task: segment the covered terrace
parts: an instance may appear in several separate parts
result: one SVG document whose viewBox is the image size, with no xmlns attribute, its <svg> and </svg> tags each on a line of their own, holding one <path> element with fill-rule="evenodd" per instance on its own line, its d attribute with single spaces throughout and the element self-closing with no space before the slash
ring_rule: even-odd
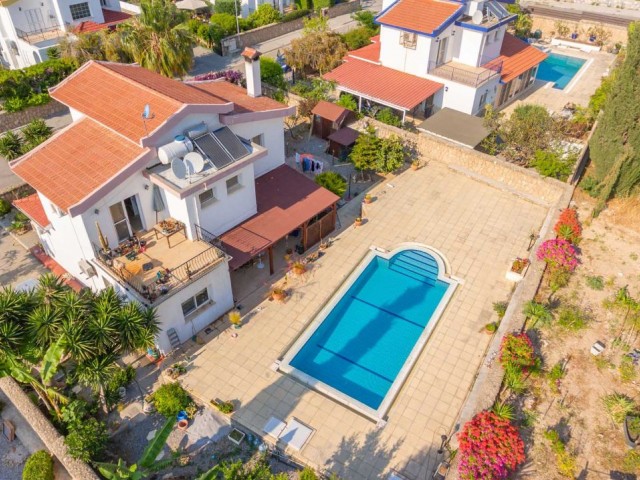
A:
<svg viewBox="0 0 640 480">
<path fill-rule="evenodd" d="M 335 229 L 336 219 L 336 207 L 339 197 L 318 185 L 308 178 L 286 165 L 283 165 L 256 179 L 257 214 L 220 236 L 224 250 L 232 257 L 229 266 L 231 270 L 237 270 L 257 257 L 267 252 L 270 276 L 275 273 L 274 258 L 274 244 L 297 232 L 298 253 L 302 253 L 311 246 L 318 242 L 321 238 Z"/>
</svg>

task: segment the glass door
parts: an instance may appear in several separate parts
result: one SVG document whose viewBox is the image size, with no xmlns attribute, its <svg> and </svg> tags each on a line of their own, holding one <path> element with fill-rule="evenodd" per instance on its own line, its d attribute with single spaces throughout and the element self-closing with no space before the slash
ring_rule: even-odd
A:
<svg viewBox="0 0 640 480">
<path fill-rule="evenodd" d="M 123 201 L 110 206 L 110 211 L 119 242 L 121 242 L 127 239 L 132 235 L 144 229 L 141 214 L 137 200 L 135 196 L 131 196 Z"/>
<path fill-rule="evenodd" d="M 140 232 L 143 228 L 142 218 L 136 197 L 132 196 L 124 200 L 124 204 L 127 216 L 131 230 L 134 233 Z"/>
<path fill-rule="evenodd" d="M 131 236 L 125 213 L 122 202 L 120 202 L 110 206 L 110 211 L 118 238 L 118 242 L 122 242 Z"/>
<path fill-rule="evenodd" d="M 439 66 L 446 62 L 446 58 L 448 42 L 448 37 L 443 37 L 439 43 L 437 57 L 436 62 L 436 66 Z"/>
</svg>

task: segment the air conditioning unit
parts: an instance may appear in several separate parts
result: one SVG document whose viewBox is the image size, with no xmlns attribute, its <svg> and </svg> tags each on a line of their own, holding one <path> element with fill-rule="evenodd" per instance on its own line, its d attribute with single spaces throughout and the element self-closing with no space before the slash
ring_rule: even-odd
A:
<svg viewBox="0 0 640 480">
<path fill-rule="evenodd" d="M 80 260 L 78 264 L 80 269 L 83 274 L 90 278 L 96 275 L 96 271 L 93 265 L 88 262 L 87 260 L 83 259 L 81 260 Z"/>
</svg>

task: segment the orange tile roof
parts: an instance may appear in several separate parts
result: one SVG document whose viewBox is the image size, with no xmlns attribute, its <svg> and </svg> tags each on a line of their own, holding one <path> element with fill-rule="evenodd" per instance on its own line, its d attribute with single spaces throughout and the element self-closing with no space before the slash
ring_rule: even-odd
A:
<svg viewBox="0 0 640 480">
<path fill-rule="evenodd" d="M 84 118 L 59 132 L 38 147 L 12 163 L 11 167 L 14 172 L 62 210 L 67 211 L 107 182 L 135 160 L 149 150 L 129 141 L 92 119 Z"/>
<path fill-rule="evenodd" d="M 349 114 L 350 110 L 347 109 L 334 103 L 329 102 L 322 100 L 316 104 L 311 113 L 318 115 L 323 118 L 329 120 L 333 122 L 341 123 Z"/>
<path fill-rule="evenodd" d="M 251 112 L 260 112 L 274 110 L 286 109 L 289 107 L 266 96 L 254 97 L 250 97 L 245 89 L 239 86 L 224 80 L 213 80 L 211 81 L 189 82 L 186 84 L 198 90 L 206 92 L 224 100 L 225 101 L 234 103 L 234 109 L 232 114 L 246 113 Z"/>
<path fill-rule="evenodd" d="M 50 224 L 50 222 L 45 212 L 38 194 L 37 193 L 26 197 L 18 199 L 13 202 L 13 205 L 41 227 L 44 228 Z"/>
<path fill-rule="evenodd" d="M 415 32 L 432 35 L 449 20 L 464 9 L 464 5 L 458 3 L 440 0 L 399 0 L 384 11 L 377 17 L 377 21 L 381 24 Z"/>
<path fill-rule="evenodd" d="M 508 33 L 505 33 L 501 49 L 501 55 L 485 66 L 490 66 L 502 61 L 502 65 L 501 78 L 502 82 L 507 83 L 528 70 L 537 65 L 547 58 L 547 54 Z"/>
<path fill-rule="evenodd" d="M 73 27 L 73 32 L 81 34 L 98 31 L 116 25 L 125 21 L 132 17 L 132 15 L 119 11 L 108 10 L 103 8 L 102 10 L 104 19 L 104 23 L 98 23 L 91 21 L 84 21 Z"/>
<path fill-rule="evenodd" d="M 181 82 L 167 78 L 136 65 L 129 65 L 105 62 L 90 61 L 49 91 L 51 96 L 62 103 L 90 117 L 136 142 L 147 135 L 147 131 L 152 132 L 187 104 L 223 105 L 227 102 L 206 92 L 191 87 Z M 146 129 L 141 117 L 143 110 L 148 103 L 154 118 L 146 120 Z"/>
<path fill-rule="evenodd" d="M 380 63 L 380 55 L 381 45 L 379 41 L 379 36 L 372 38 L 372 42 L 376 37 L 377 41 L 359 49 L 349 52 L 347 56 L 377 63 Z"/>
<path fill-rule="evenodd" d="M 355 93 L 359 93 L 368 98 L 385 102 L 405 110 L 410 110 L 445 86 L 439 83 L 369 62 L 352 58 L 348 58 L 343 64 L 323 76 L 324 79 L 336 81 L 339 85 Z"/>
</svg>

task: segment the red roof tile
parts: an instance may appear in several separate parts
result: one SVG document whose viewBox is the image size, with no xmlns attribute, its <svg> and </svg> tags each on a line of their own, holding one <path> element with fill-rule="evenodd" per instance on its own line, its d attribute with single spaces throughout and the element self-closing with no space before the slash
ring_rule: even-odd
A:
<svg viewBox="0 0 640 480">
<path fill-rule="evenodd" d="M 336 81 L 340 86 L 353 92 L 362 95 L 375 101 L 382 101 L 405 110 L 411 109 L 444 87 L 442 84 L 369 62 L 352 58 L 348 58 L 343 64 L 323 76 L 324 79 Z"/>
<path fill-rule="evenodd" d="M 349 115 L 350 111 L 347 109 L 334 103 L 329 102 L 322 100 L 315 104 L 317 105 L 313 108 L 312 113 L 317 115 L 332 122 L 341 123 Z"/>
<path fill-rule="evenodd" d="M 246 221 L 220 236 L 228 254 L 233 257 L 229 264 L 231 269 L 236 269 L 251 258 L 282 238 L 311 218 L 340 200 L 338 196 L 325 189 L 287 165 L 283 165 L 258 178 L 255 183 L 258 213 Z"/>
<path fill-rule="evenodd" d="M 354 50 L 348 53 L 348 57 L 357 58 L 363 60 L 370 61 L 376 63 L 380 63 L 380 54 L 381 46 L 380 41 L 379 43 L 379 36 L 373 38 L 378 39 L 378 40 L 371 44 L 356 50 Z"/>
<path fill-rule="evenodd" d="M 45 212 L 38 194 L 31 194 L 33 195 L 18 199 L 13 202 L 13 205 L 41 227 L 44 228 L 50 224 L 50 222 Z"/>
<path fill-rule="evenodd" d="M 52 97 L 70 107 L 79 111 L 136 142 L 147 135 L 147 131 L 152 132 L 187 104 L 223 105 L 227 102 L 209 93 L 191 87 L 181 82 L 164 77 L 139 66 L 104 62 L 90 61 L 50 91 Z M 146 128 L 141 116 L 146 104 L 150 106 L 153 118 L 146 120 Z"/>
<path fill-rule="evenodd" d="M 93 120 L 86 118 L 76 122 L 59 132 L 44 143 L 21 158 L 11 163 L 11 167 L 14 172 L 61 209 L 66 211 L 103 185 L 136 159 L 148 151 L 132 141 L 129 141 Z"/>
<path fill-rule="evenodd" d="M 505 33 L 501 49 L 501 55 L 487 64 L 487 66 L 494 65 L 501 61 L 503 62 L 502 66 L 501 77 L 502 82 L 507 83 L 528 70 L 542 62 L 548 56 L 545 53 L 508 33 Z"/>
<path fill-rule="evenodd" d="M 452 2 L 439 0 L 399 0 L 380 15 L 377 19 L 379 23 L 390 26 L 425 34 L 432 34 L 448 20 L 463 9 L 464 5 Z"/>
<path fill-rule="evenodd" d="M 129 19 L 132 15 L 125 13 L 125 12 L 102 9 L 104 19 L 104 23 L 98 23 L 91 21 L 85 21 L 80 23 L 73 28 L 74 33 L 86 33 L 98 31 L 121 23 Z"/>
<path fill-rule="evenodd" d="M 254 97 L 250 97 L 245 89 L 239 86 L 223 80 L 213 80 L 211 81 L 187 82 L 188 85 L 202 91 L 206 92 L 224 100 L 225 101 L 234 103 L 234 107 L 233 114 L 253 112 L 261 112 L 265 111 L 286 109 L 289 107 L 266 96 Z"/>
</svg>

